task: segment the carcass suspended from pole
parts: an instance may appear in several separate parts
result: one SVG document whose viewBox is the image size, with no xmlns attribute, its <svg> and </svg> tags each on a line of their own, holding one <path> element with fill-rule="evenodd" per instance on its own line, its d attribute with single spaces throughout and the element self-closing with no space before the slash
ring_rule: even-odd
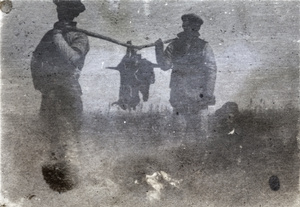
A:
<svg viewBox="0 0 300 207">
<path fill-rule="evenodd" d="M 159 66 L 156 64 L 154 64 L 147 60 L 141 57 L 141 55 L 136 53 L 137 49 L 127 47 L 126 54 L 118 65 L 117 67 L 106 67 L 109 69 L 114 69 L 120 72 L 120 83 L 119 96 L 119 100 L 113 103 L 112 105 L 117 105 L 124 110 L 131 110 L 131 109 L 135 110 L 140 101 L 140 92 L 142 95 L 142 99 L 144 102 L 148 101 L 149 95 L 150 85 L 154 83 L 155 79 L 154 68 Z M 132 44 L 129 40 L 126 44 Z"/>
<path fill-rule="evenodd" d="M 110 37 L 99 34 L 85 30 L 76 28 L 70 28 L 70 30 L 76 31 L 84 33 L 89 36 L 100 39 L 104 40 L 123 46 L 127 48 L 126 54 L 118 65 L 117 67 L 107 67 L 107 69 L 112 69 L 120 71 L 120 79 L 119 100 L 113 103 L 112 105 L 117 105 L 124 110 L 135 110 L 140 101 L 139 93 L 141 93 L 143 101 L 148 101 L 149 95 L 150 85 L 154 83 L 155 79 L 154 68 L 160 66 L 151 62 L 141 57 L 141 55 L 137 54 L 137 51 L 146 48 L 155 46 L 155 43 L 146 44 L 137 46 L 131 44 L 131 41 L 124 43 Z M 162 42 L 166 44 L 174 40 L 170 39 Z"/>
</svg>

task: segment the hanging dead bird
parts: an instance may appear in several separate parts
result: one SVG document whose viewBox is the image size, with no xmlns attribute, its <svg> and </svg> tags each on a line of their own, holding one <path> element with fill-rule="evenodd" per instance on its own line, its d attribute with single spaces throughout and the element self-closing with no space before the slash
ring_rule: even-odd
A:
<svg viewBox="0 0 300 207">
<path fill-rule="evenodd" d="M 157 67 L 157 65 L 152 63 L 149 61 L 141 57 L 141 55 L 136 53 L 137 49 L 132 48 L 127 48 L 126 54 L 118 65 L 117 67 L 108 67 L 108 69 L 114 69 L 120 71 L 120 83 L 119 96 L 119 100 L 113 103 L 112 105 L 116 105 L 120 106 L 124 110 L 131 110 L 131 109 L 135 110 L 140 101 L 139 92 L 141 92 L 143 101 L 148 101 L 149 95 L 150 85 L 154 83 L 155 81 L 154 67 Z M 130 40 L 126 44 L 131 44 Z"/>
</svg>

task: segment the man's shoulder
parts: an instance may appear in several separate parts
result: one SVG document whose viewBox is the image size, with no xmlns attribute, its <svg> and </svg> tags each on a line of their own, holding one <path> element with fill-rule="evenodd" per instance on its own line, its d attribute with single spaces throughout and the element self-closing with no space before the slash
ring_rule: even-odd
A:
<svg viewBox="0 0 300 207">
<path fill-rule="evenodd" d="M 175 38 L 168 44 L 167 48 L 173 50 L 175 48 L 176 48 L 182 44 L 182 41 L 177 37 Z"/>
<path fill-rule="evenodd" d="M 177 37 L 172 40 L 171 41 L 169 44 L 169 45 L 173 45 L 179 42 L 179 38 Z"/>
<path fill-rule="evenodd" d="M 45 41 L 46 40 L 53 37 L 53 29 L 52 29 L 48 31 L 44 34 L 44 35 L 41 41 Z"/>
<path fill-rule="evenodd" d="M 209 43 L 205 40 L 200 38 L 197 38 L 197 41 L 200 43 L 205 44 Z"/>
<path fill-rule="evenodd" d="M 45 50 L 45 48 L 52 44 L 53 40 L 53 29 L 52 29 L 48 31 L 47 31 L 42 38 L 37 46 L 35 51 L 41 50 Z"/>
<path fill-rule="evenodd" d="M 200 38 L 198 38 L 194 41 L 194 45 L 197 49 L 198 47 L 198 50 L 203 50 L 207 47 L 208 43 L 208 42 Z"/>
<path fill-rule="evenodd" d="M 195 38 L 197 39 L 193 42 L 196 44 L 202 47 L 206 47 L 204 46 L 208 44 L 208 42 L 203 39 L 199 38 Z"/>
</svg>

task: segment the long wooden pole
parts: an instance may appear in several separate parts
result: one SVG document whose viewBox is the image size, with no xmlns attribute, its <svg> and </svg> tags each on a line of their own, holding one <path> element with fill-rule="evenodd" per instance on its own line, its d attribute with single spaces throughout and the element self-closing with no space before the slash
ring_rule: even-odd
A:
<svg viewBox="0 0 300 207">
<path fill-rule="evenodd" d="M 146 48 L 155 46 L 155 43 L 153 43 L 142 45 L 133 45 L 121 42 L 117 40 L 110 37 L 106 36 L 96 33 L 92 32 L 82 29 L 76 28 L 77 29 L 73 28 L 71 30 L 82 32 L 89 36 L 105 40 L 122 46 L 127 47 L 134 48 L 140 50 Z M 170 39 L 162 42 L 165 44 L 170 43 L 170 42 L 174 40 L 175 39 Z"/>
</svg>

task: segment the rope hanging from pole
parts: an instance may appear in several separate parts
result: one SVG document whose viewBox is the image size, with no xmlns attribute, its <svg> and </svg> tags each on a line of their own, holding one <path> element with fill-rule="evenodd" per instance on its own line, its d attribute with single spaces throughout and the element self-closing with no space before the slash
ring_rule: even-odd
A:
<svg viewBox="0 0 300 207">
<path fill-rule="evenodd" d="M 153 43 L 142 45 L 134 45 L 126 43 L 124 43 L 110 37 L 106 36 L 96 33 L 88 31 L 83 29 L 76 28 L 70 28 L 71 30 L 80 32 L 84 33 L 89 36 L 96 38 L 105 40 L 116 44 L 119 45 L 129 48 L 133 48 L 139 50 L 146 48 L 155 46 L 155 43 Z M 174 40 L 175 39 L 170 39 L 162 42 L 165 44 L 170 43 L 170 42 Z"/>
</svg>

